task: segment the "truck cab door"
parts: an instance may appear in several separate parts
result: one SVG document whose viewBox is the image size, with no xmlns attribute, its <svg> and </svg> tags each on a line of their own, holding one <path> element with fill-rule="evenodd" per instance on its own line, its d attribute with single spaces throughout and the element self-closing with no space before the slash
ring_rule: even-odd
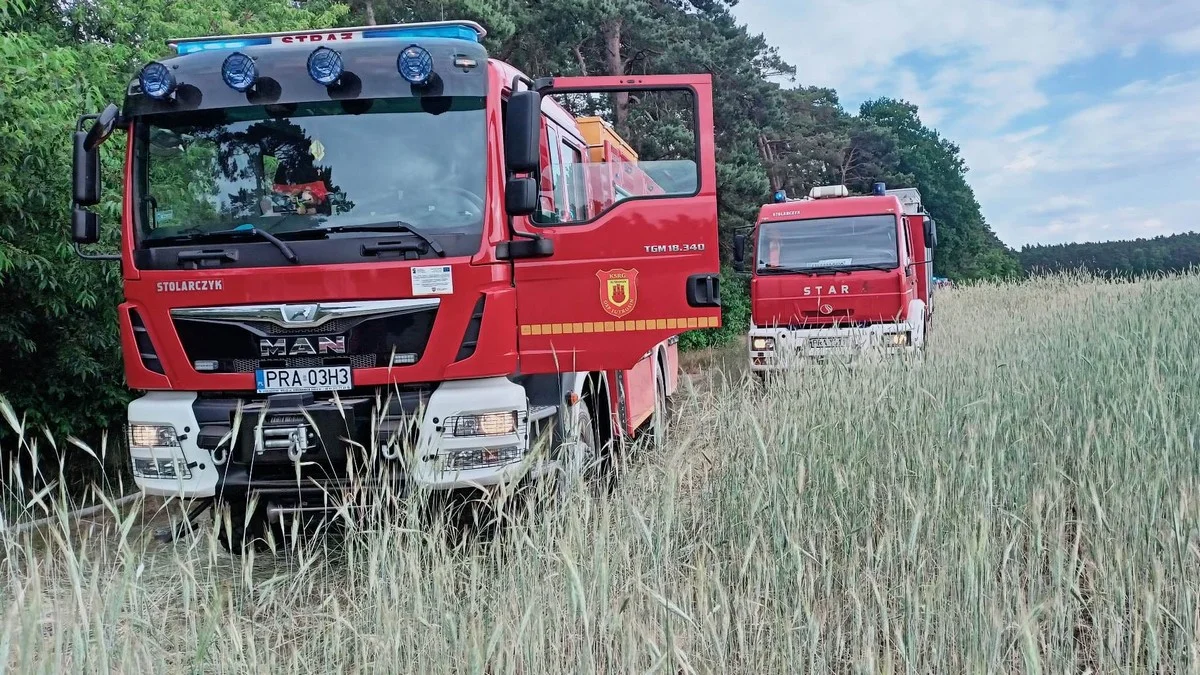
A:
<svg viewBox="0 0 1200 675">
<path fill-rule="evenodd" d="M 619 370 L 630 368 L 662 341 L 687 331 L 720 326 L 719 259 L 711 77 L 707 75 L 674 75 L 670 76 L 557 78 L 537 82 L 542 120 L 537 157 L 555 157 L 557 166 L 542 166 L 537 170 L 538 204 L 554 202 L 559 208 L 513 217 L 514 241 L 510 254 L 516 291 L 521 373 Z M 553 245 L 552 252 L 518 255 L 520 241 L 530 252 L 537 237 Z"/>
</svg>

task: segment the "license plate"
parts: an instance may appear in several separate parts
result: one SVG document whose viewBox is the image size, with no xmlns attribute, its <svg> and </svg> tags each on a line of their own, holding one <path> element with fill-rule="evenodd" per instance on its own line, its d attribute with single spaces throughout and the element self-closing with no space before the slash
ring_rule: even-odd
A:
<svg viewBox="0 0 1200 675">
<path fill-rule="evenodd" d="M 351 389 L 351 366 L 326 366 L 324 367 L 259 369 L 255 371 L 257 393 L 315 392 Z"/>
<path fill-rule="evenodd" d="M 809 338 L 807 342 L 807 347 L 820 349 L 831 348 L 839 348 L 847 346 L 847 339 L 843 337 L 818 337 L 814 338 Z"/>
</svg>

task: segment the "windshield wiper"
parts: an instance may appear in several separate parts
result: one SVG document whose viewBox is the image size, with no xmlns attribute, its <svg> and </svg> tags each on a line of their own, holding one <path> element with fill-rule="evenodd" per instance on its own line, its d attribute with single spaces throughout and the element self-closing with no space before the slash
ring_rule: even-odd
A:
<svg viewBox="0 0 1200 675">
<path fill-rule="evenodd" d="M 207 241 L 216 241 L 240 238 L 246 236 L 256 237 L 268 241 L 281 251 L 285 258 L 293 264 L 298 263 L 298 258 L 292 248 L 286 243 L 271 233 L 255 228 L 236 229 L 185 233 L 148 240 L 147 244 L 157 245 Z"/>
<path fill-rule="evenodd" d="M 849 271 L 839 267 L 763 267 L 758 269 L 758 274 L 790 274 L 795 273 L 813 276 L 823 273 L 844 273 L 849 274 Z"/>
<path fill-rule="evenodd" d="M 411 225 L 402 221 L 397 222 L 360 225 L 347 225 L 322 228 L 321 231 L 328 232 L 387 232 L 391 231 L 404 232 L 413 235 L 425 242 L 434 253 L 440 257 L 445 257 L 445 251 L 439 243 L 428 235 Z"/>
<path fill-rule="evenodd" d="M 883 264 L 848 264 L 846 265 L 810 267 L 767 267 L 759 268 L 758 273 L 763 274 L 797 273 L 812 276 L 818 274 L 834 274 L 843 273 L 848 274 L 854 271 L 870 270 L 891 271 L 896 267 Z"/>
<path fill-rule="evenodd" d="M 842 266 L 838 269 L 857 271 L 864 270 L 891 271 L 895 269 L 895 266 L 889 266 L 885 264 L 854 264 L 850 265 Z"/>
</svg>

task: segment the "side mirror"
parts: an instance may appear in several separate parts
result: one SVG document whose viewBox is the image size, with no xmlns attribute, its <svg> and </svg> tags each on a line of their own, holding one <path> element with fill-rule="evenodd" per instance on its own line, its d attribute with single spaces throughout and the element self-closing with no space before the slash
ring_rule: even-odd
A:
<svg viewBox="0 0 1200 675">
<path fill-rule="evenodd" d="M 924 230 L 925 242 L 928 248 L 932 249 L 937 247 L 937 237 L 936 224 L 933 218 L 926 216 L 924 219 Z"/>
<path fill-rule="evenodd" d="M 99 202 L 101 190 L 100 181 L 100 164 L 98 148 L 113 133 L 119 116 L 119 110 L 115 104 L 109 104 L 100 115 L 84 115 L 79 118 L 73 137 L 73 200 L 77 206 L 93 206 Z M 83 132 L 83 126 L 88 120 L 95 118 L 89 131 Z"/>
<path fill-rule="evenodd" d="M 92 206 L 100 202 L 100 158 L 98 149 L 87 149 L 87 139 L 90 132 L 75 131 L 73 135 L 74 146 L 73 161 L 73 201 L 78 206 Z"/>
<path fill-rule="evenodd" d="M 527 216 L 533 214 L 538 209 L 538 183 L 536 179 L 531 177 L 514 177 L 507 180 L 505 191 L 505 209 L 507 214 L 511 216 Z"/>
<path fill-rule="evenodd" d="M 525 90 L 511 94 L 508 103 L 505 130 L 505 158 L 508 172 L 519 174 L 537 174 L 540 167 L 541 96 L 537 91 Z"/>
<path fill-rule="evenodd" d="M 99 241 L 99 219 L 96 213 L 76 207 L 73 211 L 72 218 L 72 236 L 74 243 L 82 245 L 93 244 Z"/>
<path fill-rule="evenodd" d="M 743 234 L 735 234 L 733 241 L 734 248 L 733 257 L 733 261 L 736 267 L 740 267 L 744 265 L 744 262 L 746 250 L 746 236 Z"/>
</svg>

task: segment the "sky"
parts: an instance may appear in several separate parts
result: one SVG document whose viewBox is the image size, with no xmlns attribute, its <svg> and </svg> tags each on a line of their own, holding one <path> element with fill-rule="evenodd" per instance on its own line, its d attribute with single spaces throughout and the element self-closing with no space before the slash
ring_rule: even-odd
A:
<svg viewBox="0 0 1200 675">
<path fill-rule="evenodd" d="M 1150 237 L 1200 229 L 1200 0 L 792 0 L 740 0 L 733 13 L 755 33 L 763 34 L 797 70 L 796 84 L 835 87 L 846 110 L 856 113 L 862 101 L 882 96 L 904 99 L 918 106 L 922 120 L 958 145 L 969 168 L 968 179 L 994 232 L 1010 246 Z"/>
</svg>

